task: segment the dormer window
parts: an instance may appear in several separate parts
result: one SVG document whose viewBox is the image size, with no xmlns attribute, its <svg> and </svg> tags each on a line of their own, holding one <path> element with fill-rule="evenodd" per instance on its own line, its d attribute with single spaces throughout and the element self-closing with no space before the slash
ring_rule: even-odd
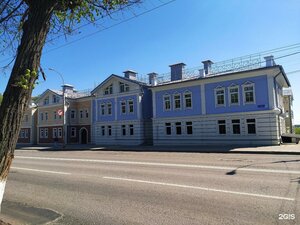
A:
<svg viewBox="0 0 300 225">
<path fill-rule="evenodd" d="M 55 103 L 59 103 L 59 97 L 55 95 L 53 95 L 52 98 L 52 102 Z"/>
<path fill-rule="evenodd" d="M 113 85 L 112 84 L 110 85 L 106 88 L 105 87 L 104 94 L 105 95 L 113 94 Z"/>
<path fill-rule="evenodd" d="M 44 100 L 44 105 L 48 105 L 49 103 L 49 97 L 46 97 Z"/>
<path fill-rule="evenodd" d="M 119 83 L 120 89 L 120 93 L 127 92 L 129 92 L 129 85 L 121 82 Z"/>
</svg>

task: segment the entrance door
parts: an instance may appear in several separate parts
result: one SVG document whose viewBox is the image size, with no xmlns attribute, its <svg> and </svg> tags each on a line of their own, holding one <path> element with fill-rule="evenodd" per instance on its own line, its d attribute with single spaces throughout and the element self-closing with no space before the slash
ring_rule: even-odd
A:
<svg viewBox="0 0 300 225">
<path fill-rule="evenodd" d="M 80 143 L 83 144 L 87 144 L 88 142 L 88 133 L 86 129 L 87 128 L 82 128 L 80 133 L 80 137 L 81 141 Z"/>
</svg>

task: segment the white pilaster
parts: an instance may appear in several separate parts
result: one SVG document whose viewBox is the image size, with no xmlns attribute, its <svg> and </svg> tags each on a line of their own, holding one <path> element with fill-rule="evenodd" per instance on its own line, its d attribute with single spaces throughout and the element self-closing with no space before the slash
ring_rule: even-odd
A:
<svg viewBox="0 0 300 225">
<path fill-rule="evenodd" d="M 201 105 L 202 115 L 205 115 L 206 113 L 206 104 L 205 89 L 205 84 L 201 84 L 200 86 L 201 92 Z"/>
</svg>

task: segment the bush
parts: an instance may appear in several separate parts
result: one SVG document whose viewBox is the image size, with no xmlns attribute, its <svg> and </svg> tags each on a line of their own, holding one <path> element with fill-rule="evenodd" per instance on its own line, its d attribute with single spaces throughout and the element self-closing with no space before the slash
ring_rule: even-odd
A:
<svg viewBox="0 0 300 225">
<path fill-rule="evenodd" d="M 300 134 L 300 127 L 296 127 L 298 128 L 295 128 L 295 134 Z"/>
</svg>

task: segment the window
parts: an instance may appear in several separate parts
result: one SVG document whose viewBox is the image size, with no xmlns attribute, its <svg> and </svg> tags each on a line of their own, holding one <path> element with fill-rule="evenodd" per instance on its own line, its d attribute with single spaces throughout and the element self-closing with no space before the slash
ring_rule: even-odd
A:
<svg viewBox="0 0 300 225">
<path fill-rule="evenodd" d="M 107 103 L 107 113 L 108 115 L 112 115 L 112 103 L 108 102 L 110 103 Z"/>
<path fill-rule="evenodd" d="M 246 120 L 247 124 L 247 128 L 248 134 L 256 134 L 256 123 L 255 119 L 248 119 Z"/>
<path fill-rule="evenodd" d="M 102 136 L 105 136 L 105 126 L 101 126 L 101 132 Z"/>
<path fill-rule="evenodd" d="M 121 103 L 121 113 L 124 114 L 126 113 L 126 103 L 127 102 L 123 101 Z"/>
<path fill-rule="evenodd" d="M 48 120 L 48 114 L 49 113 L 45 112 L 45 120 Z"/>
<path fill-rule="evenodd" d="M 167 135 L 171 135 L 171 123 L 165 123 L 166 136 Z"/>
<path fill-rule="evenodd" d="M 244 85 L 243 86 L 243 91 L 244 103 L 247 104 L 255 103 L 254 86 L 254 84 L 252 83 L 248 82 Z"/>
<path fill-rule="evenodd" d="M 80 118 L 83 118 L 83 110 L 80 110 Z"/>
<path fill-rule="evenodd" d="M 44 138 L 44 129 L 42 127 L 40 130 L 40 138 Z"/>
<path fill-rule="evenodd" d="M 192 93 L 190 92 L 185 92 L 184 95 L 184 100 L 185 108 L 190 109 L 188 108 L 192 108 Z"/>
<path fill-rule="evenodd" d="M 108 136 L 111 136 L 112 134 L 112 126 L 110 125 L 107 126 L 108 132 Z"/>
<path fill-rule="evenodd" d="M 126 134 L 126 126 L 124 125 L 121 126 L 122 131 L 122 135 L 125 136 Z"/>
<path fill-rule="evenodd" d="M 85 113 L 85 117 L 88 118 L 89 116 L 89 112 L 86 108 Z"/>
<path fill-rule="evenodd" d="M 182 134 L 181 123 L 182 122 L 176 122 L 175 125 L 176 129 L 176 133 L 177 135 L 181 135 Z"/>
<path fill-rule="evenodd" d="M 71 119 L 75 119 L 76 117 L 76 111 L 75 110 L 71 110 Z"/>
<path fill-rule="evenodd" d="M 46 97 L 44 100 L 44 105 L 48 105 L 49 103 L 49 97 Z"/>
<path fill-rule="evenodd" d="M 22 129 L 20 133 L 20 138 L 24 138 L 25 137 L 25 133 L 23 129 Z"/>
<path fill-rule="evenodd" d="M 44 131 L 44 137 L 47 138 L 48 138 L 48 128 L 45 128 Z"/>
<path fill-rule="evenodd" d="M 216 89 L 215 90 L 215 96 L 216 106 L 225 106 L 225 89 L 223 88 L 218 88 Z"/>
<path fill-rule="evenodd" d="M 71 137 L 76 137 L 76 127 L 71 127 Z"/>
<path fill-rule="evenodd" d="M 57 128 L 53 128 L 52 133 L 52 137 L 54 138 L 58 137 Z"/>
<path fill-rule="evenodd" d="M 25 122 L 28 122 L 29 120 L 29 119 L 28 115 L 25 115 Z"/>
<path fill-rule="evenodd" d="M 105 115 L 105 104 L 103 102 L 101 105 L 101 115 Z"/>
<path fill-rule="evenodd" d="M 28 138 L 28 129 L 25 129 L 24 132 L 24 138 Z"/>
<path fill-rule="evenodd" d="M 43 121 L 44 119 L 44 114 L 42 113 L 40 113 L 40 120 Z"/>
<path fill-rule="evenodd" d="M 58 137 L 61 138 L 62 136 L 62 128 L 58 128 L 57 131 Z"/>
<path fill-rule="evenodd" d="M 166 95 L 163 97 L 164 101 L 164 110 L 167 111 L 171 110 L 171 102 L 170 95 Z"/>
<path fill-rule="evenodd" d="M 104 95 L 113 94 L 113 85 L 112 84 L 110 85 L 106 88 L 105 87 L 104 94 Z"/>
<path fill-rule="evenodd" d="M 129 133 L 130 135 L 134 135 L 134 126 L 133 125 L 129 125 Z"/>
<path fill-rule="evenodd" d="M 53 115 L 54 120 L 58 119 L 57 118 L 57 112 L 55 111 L 54 110 Z"/>
<path fill-rule="evenodd" d="M 119 83 L 120 87 L 120 91 L 121 93 L 124 92 L 129 92 L 129 85 L 127 84 L 125 84 L 121 82 Z"/>
<path fill-rule="evenodd" d="M 232 133 L 235 134 L 240 134 L 241 130 L 240 132 L 240 120 L 238 119 L 234 120 L 232 120 Z"/>
<path fill-rule="evenodd" d="M 181 98 L 180 94 L 174 94 L 174 109 L 180 109 L 181 107 Z"/>
<path fill-rule="evenodd" d="M 226 121 L 224 120 L 218 120 L 218 122 L 219 134 L 226 134 Z"/>
<path fill-rule="evenodd" d="M 55 103 L 59 103 L 59 97 L 55 95 L 53 95 L 52 98 L 52 102 Z"/>
<path fill-rule="evenodd" d="M 239 87 L 237 86 L 233 86 L 229 87 L 229 99 L 230 105 L 238 105 L 239 103 Z"/>
<path fill-rule="evenodd" d="M 186 122 L 186 133 L 189 135 L 193 134 L 193 129 L 192 122 Z"/>
<path fill-rule="evenodd" d="M 133 113 L 134 111 L 134 105 L 133 100 L 128 100 L 129 113 Z"/>
</svg>

